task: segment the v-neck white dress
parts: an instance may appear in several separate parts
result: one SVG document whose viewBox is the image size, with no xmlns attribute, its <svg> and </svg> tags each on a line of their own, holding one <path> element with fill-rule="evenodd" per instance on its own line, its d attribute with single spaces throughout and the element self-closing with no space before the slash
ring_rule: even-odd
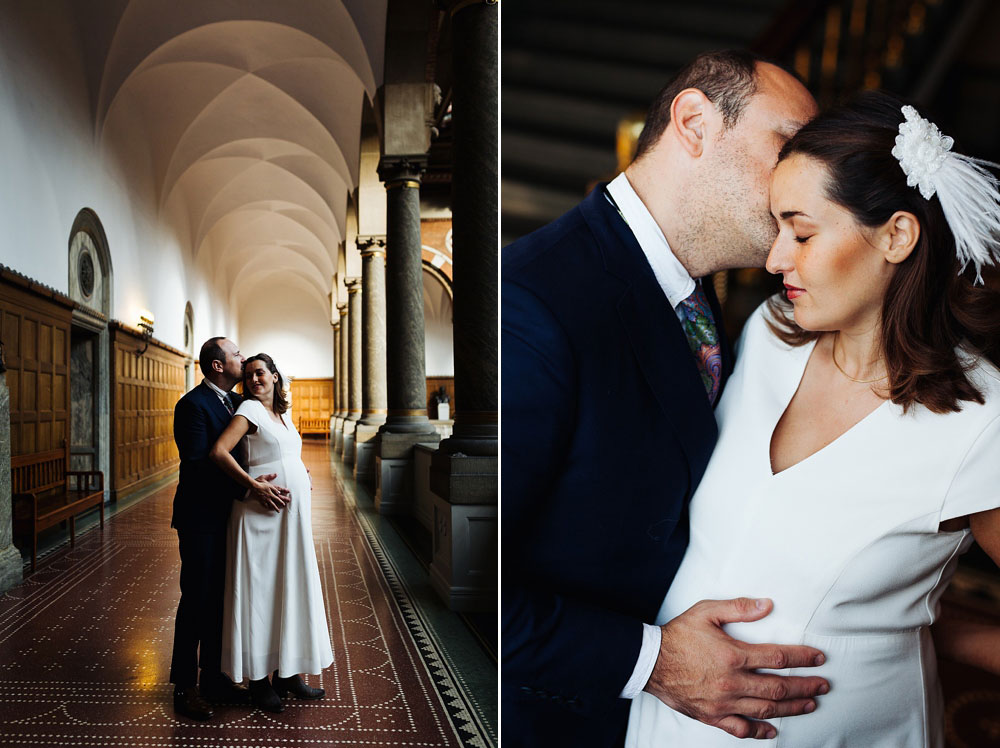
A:
<svg viewBox="0 0 1000 748">
<path fill-rule="evenodd" d="M 726 625 L 727 634 L 746 642 L 811 645 L 823 651 L 828 659 L 822 667 L 777 672 L 827 677 L 832 687 L 813 714 L 771 720 L 779 732 L 773 743 L 791 748 L 905 748 L 943 745 L 942 705 L 934 650 L 928 628 L 937 616 L 939 598 L 953 575 L 958 558 L 974 541 L 969 531 L 937 532 L 941 521 L 1000 506 L 1000 373 L 987 362 L 974 362 L 971 375 L 985 397 L 985 404 L 963 403 L 962 412 L 940 415 L 918 405 L 906 413 L 888 400 L 828 446 L 776 475 L 770 473 L 770 437 L 798 386 L 814 344 L 789 349 L 766 327 L 764 306 L 747 323 L 738 363 L 716 412 L 721 437 L 690 508 L 690 545 L 655 622 L 663 625 L 699 600 L 746 596 L 773 598 L 775 610 L 761 621 Z M 630 748 L 653 746 L 707 748 L 746 743 L 676 712 L 645 692 L 632 703 L 626 745 Z"/>
<path fill-rule="evenodd" d="M 332 663 L 333 657 L 311 526 L 311 483 L 301 456 L 302 438 L 284 416 L 282 425 L 274 421 L 259 400 L 247 399 L 235 411 L 257 427 L 257 431 L 244 437 L 250 477 L 276 473 L 275 483 L 291 490 L 291 503 L 279 513 L 264 508 L 254 499 L 234 503 L 229 523 L 226 594 L 223 633 L 223 671 L 230 673 L 235 681 L 264 678 L 277 670 L 282 678 L 301 673 L 317 674 Z"/>
</svg>

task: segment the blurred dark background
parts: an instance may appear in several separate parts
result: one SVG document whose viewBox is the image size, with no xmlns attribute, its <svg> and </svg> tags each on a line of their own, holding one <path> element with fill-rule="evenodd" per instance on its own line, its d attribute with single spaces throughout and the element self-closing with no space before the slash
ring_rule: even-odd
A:
<svg viewBox="0 0 1000 748">
<path fill-rule="evenodd" d="M 1000 2 L 989 0 L 707 0 L 696 2 L 662 0 L 504 0 L 502 9 L 501 88 L 501 236 L 503 245 L 547 223 L 576 205 L 595 183 L 611 179 L 629 163 L 648 103 L 681 66 L 702 51 L 739 47 L 752 49 L 795 70 L 824 108 L 863 89 L 882 88 L 917 103 L 955 142 L 957 151 L 1000 163 Z M 946 727 L 949 746 L 1000 746 L 1000 677 L 943 660 L 941 666 L 947 701 Z M 946 615 L 1000 623 L 1000 573 L 986 554 L 976 547 L 965 556 L 947 597 Z M 779 285 L 763 270 L 748 269 L 717 274 L 713 280 L 723 302 L 726 328 L 734 338 L 753 309 Z M 995 271 L 987 282 L 998 283 Z"/>
</svg>

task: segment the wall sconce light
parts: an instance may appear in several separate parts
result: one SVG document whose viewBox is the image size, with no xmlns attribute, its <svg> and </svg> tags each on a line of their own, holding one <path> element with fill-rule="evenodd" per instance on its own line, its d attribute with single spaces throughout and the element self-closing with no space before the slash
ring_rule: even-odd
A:
<svg viewBox="0 0 1000 748">
<path fill-rule="evenodd" d="M 145 310 L 141 310 L 139 321 L 137 326 L 142 332 L 143 347 L 135 352 L 137 357 L 142 356 L 148 348 L 149 343 L 154 331 L 154 317 L 151 311 Z"/>
</svg>

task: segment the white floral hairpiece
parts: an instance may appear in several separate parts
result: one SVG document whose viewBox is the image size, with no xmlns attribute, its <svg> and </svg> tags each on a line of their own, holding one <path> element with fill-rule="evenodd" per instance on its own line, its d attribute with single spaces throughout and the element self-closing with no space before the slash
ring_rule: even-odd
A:
<svg viewBox="0 0 1000 748">
<path fill-rule="evenodd" d="M 928 200 L 937 195 L 947 222 L 956 242 L 956 252 L 963 272 L 971 261 L 976 270 L 976 283 L 982 283 L 981 269 L 983 265 L 994 265 L 1000 262 L 1000 181 L 984 167 L 1000 168 L 997 164 L 952 152 L 953 138 L 942 135 L 936 125 L 920 116 L 912 106 L 905 105 L 902 110 L 905 120 L 900 124 L 892 154 L 899 162 L 910 187 L 917 187 L 921 195 Z"/>
<path fill-rule="evenodd" d="M 912 106 L 906 105 L 901 108 L 906 121 L 899 125 L 899 133 L 895 139 L 895 146 L 890 153 L 899 160 L 903 171 L 907 176 L 907 186 L 917 187 L 924 198 L 929 200 L 934 195 L 936 190 L 933 179 L 934 174 L 940 169 L 953 145 L 953 138 L 942 135 L 936 125 L 921 117 Z"/>
</svg>

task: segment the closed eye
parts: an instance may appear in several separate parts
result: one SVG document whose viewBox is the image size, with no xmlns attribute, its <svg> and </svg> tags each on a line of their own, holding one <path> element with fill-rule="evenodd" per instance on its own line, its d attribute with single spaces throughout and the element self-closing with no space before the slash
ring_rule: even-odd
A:
<svg viewBox="0 0 1000 748">
<path fill-rule="evenodd" d="M 794 239 L 797 243 L 803 244 L 807 242 L 812 236 L 803 237 L 797 236 L 795 236 Z"/>
</svg>

